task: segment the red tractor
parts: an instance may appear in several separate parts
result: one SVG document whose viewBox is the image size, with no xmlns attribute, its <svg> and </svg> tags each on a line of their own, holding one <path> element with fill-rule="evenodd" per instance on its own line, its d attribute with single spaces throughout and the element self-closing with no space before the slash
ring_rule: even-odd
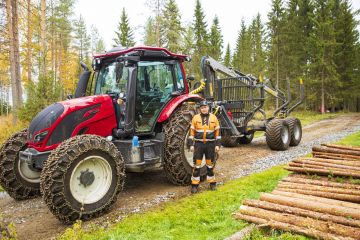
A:
<svg viewBox="0 0 360 240">
<path fill-rule="evenodd" d="M 163 48 L 143 47 L 134 47 L 127 49 L 116 49 L 101 55 L 95 56 L 93 62 L 94 75 L 83 64 L 84 72 L 78 83 L 74 98 L 70 96 L 68 100 L 52 104 L 40 112 L 31 122 L 29 128 L 13 135 L 0 149 L 0 184 L 12 198 L 19 200 L 35 197 L 41 195 L 52 213 L 61 221 L 68 224 L 78 219 L 88 219 L 101 215 L 116 201 L 118 194 L 123 188 L 125 177 L 125 170 L 131 172 L 142 172 L 155 167 L 163 167 L 167 177 L 173 184 L 186 185 L 190 183 L 193 160 L 187 141 L 191 120 L 195 112 L 195 103 L 203 99 L 200 95 L 190 93 L 183 65 L 189 58 L 185 55 L 174 54 Z M 232 120 L 229 108 L 244 108 L 241 104 L 234 101 L 217 102 L 213 97 L 203 97 L 213 100 L 213 110 L 220 116 L 222 128 L 234 140 L 241 139 L 257 130 L 265 130 L 265 125 L 260 128 L 247 128 L 239 124 L 240 115 L 235 111 Z M 276 120 L 271 128 L 274 133 L 270 136 L 282 145 L 276 145 L 278 150 L 285 150 L 289 145 L 293 133 L 286 121 Z M 195 92 L 208 92 L 209 87 L 203 82 Z M 251 89 L 259 89 L 263 92 L 263 84 L 259 87 L 254 85 Z M 237 80 L 244 82 L 244 77 L 234 75 Z M 205 163 L 201 172 L 206 173 Z M 210 89 L 213 84 L 209 82 Z"/>
</svg>

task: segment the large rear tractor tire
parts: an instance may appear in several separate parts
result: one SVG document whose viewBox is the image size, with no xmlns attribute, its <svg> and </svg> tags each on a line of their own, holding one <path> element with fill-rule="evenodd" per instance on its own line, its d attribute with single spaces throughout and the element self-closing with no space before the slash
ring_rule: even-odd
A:
<svg viewBox="0 0 360 240">
<path fill-rule="evenodd" d="M 239 141 L 240 144 L 250 144 L 252 141 L 254 137 L 254 133 L 249 133 L 251 134 L 247 134 L 242 137 L 240 137 L 238 141 Z"/>
<path fill-rule="evenodd" d="M 274 119 L 269 122 L 266 127 L 266 139 L 267 145 L 271 148 L 269 149 L 281 151 L 288 149 L 290 142 L 290 131 L 288 123 L 285 120 L 281 119 Z"/>
<path fill-rule="evenodd" d="M 292 118 L 287 118 L 284 120 L 288 123 L 290 132 L 290 137 L 291 135 L 290 142 L 290 146 L 297 146 L 301 142 L 302 136 L 302 128 L 301 121 L 297 118 L 296 118 L 290 117 Z"/>
<path fill-rule="evenodd" d="M 70 224 L 79 219 L 86 220 L 99 216 L 107 211 L 115 202 L 119 193 L 123 188 L 125 176 L 125 170 L 124 161 L 120 153 L 114 144 L 99 136 L 93 135 L 79 135 L 65 141 L 52 152 L 44 166 L 41 176 L 41 191 L 43 195 L 43 199 L 50 210 L 60 221 L 66 224 Z"/>
<path fill-rule="evenodd" d="M 176 185 L 189 185 L 191 182 L 191 177 L 193 166 L 193 153 L 189 149 L 187 145 L 187 140 L 189 135 L 190 127 L 192 119 L 195 114 L 195 110 L 191 106 L 183 105 L 175 111 L 164 126 L 165 138 L 165 147 L 164 170 L 167 177 L 170 182 Z M 201 169 L 201 176 L 206 175 L 206 167 L 204 163 Z"/>
<path fill-rule="evenodd" d="M 19 152 L 25 150 L 27 147 L 27 130 L 23 130 L 11 136 L 3 145 L 0 150 L 0 184 L 11 197 L 17 200 L 22 200 L 36 197 L 40 195 L 40 172 L 30 169 L 27 163 L 23 161 L 20 161 Z"/>
<path fill-rule="evenodd" d="M 239 144 L 239 138 L 235 137 L 233 137 L 230 135 L 226 133 L 224 133 L 221 137 L 221 142 L 222 146 L 227 147 L 237 147 Z"/>
</svg>

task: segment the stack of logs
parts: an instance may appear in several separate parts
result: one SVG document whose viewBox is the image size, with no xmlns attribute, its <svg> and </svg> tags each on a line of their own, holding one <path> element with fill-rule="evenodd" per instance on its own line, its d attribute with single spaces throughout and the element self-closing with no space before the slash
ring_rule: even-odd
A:
<svg viewBox="0 0 360 240">
<path fill-rule="evenodd" d="M 259 200 L 245 200 L 240 208 L 240 211 L 234 214 L 236 218 L 244 220 L 277 229 L 289 231 L 320 239 L 360 239 L 360 148 L 327 144 L 322 146 L 313 148 L 313 158 L 301 158 L 293 161 L 285 168 L 293 172 L 293 173 L 281 181 L 272 193 L 262 193 Z"/>
</svg>

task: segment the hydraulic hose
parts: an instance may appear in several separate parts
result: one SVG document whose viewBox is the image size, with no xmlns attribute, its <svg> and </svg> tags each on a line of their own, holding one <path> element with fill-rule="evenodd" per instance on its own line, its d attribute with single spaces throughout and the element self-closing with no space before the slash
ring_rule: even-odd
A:
<svg viewBox="0 0 360 240">
<path fill-rule="evenodd" d="M 202 80 L 200 83 L 200 86 L 196 89 L 194 89 L 194 90 L 189 93 L 191 94 L 196 94 L 200 92 L 205 88 L 206 84 L 206 82 Z"/>
</svg>

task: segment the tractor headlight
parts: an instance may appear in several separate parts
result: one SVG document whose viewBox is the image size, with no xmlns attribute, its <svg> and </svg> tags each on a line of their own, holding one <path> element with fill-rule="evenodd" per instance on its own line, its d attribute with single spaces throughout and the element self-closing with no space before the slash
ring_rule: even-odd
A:
<svg viewBox="0 0 360 240">
<path fill-rule="evenodd" d="M 46 137 L 48 133 L 48 131 L 44 131 L 46 132 L 42 132 L 38 134 L 34 137 L 34 141 L 35 143 L 42 142 Z"/>
</svg>

